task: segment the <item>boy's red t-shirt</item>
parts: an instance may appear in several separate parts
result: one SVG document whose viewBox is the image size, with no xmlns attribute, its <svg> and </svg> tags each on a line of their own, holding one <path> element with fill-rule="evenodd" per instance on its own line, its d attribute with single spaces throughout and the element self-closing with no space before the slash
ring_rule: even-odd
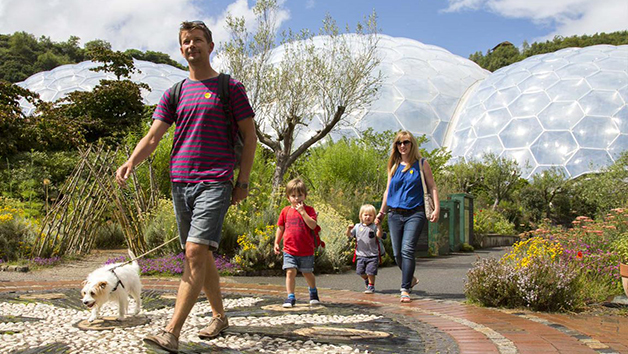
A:
<svg viewBox="0 0 628 354">
<path fill-rule="evenodd" d="M 315 246 L 312 231 L 307 225 L 298 211 L 290 206 L 285 206 L 281 212 L 277 224 L 277 226 L 284 226 L 283 241 L 284 246 L 283 251 L 293 256 L 310 256 L 314 255 Z M 306 212 L 312 219 L 317 220 L 317 216 L 313 207 L 305 205 L 304 207 Z"/>
</svg>

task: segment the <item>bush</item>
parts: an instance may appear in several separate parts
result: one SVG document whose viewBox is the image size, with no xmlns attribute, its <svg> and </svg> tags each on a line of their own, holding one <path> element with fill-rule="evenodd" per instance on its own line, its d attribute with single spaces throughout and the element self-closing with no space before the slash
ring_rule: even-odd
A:
<svg viewBox="0 0 628 354">
<path fill-rule="evenodd" d="M 117 223 L 110 220 L 108 220 L 100 226 L 96 231 L 96 235 L 94 243 L 94 248 L 99 249 L 113 249 L 125 247 L 126 241 L 124 233 L 121 226 Z"/>
<path fill-rule="evenodd" d="M 515 229 L 515 225 L 507 220 L 501 213 L 490 209 L 479 209 L 474 215 L 473 222 L 474 220 L 474 234 L 479 235 L 486 235 L 492 233 L 503 235 L 512 235 L 516 234 Z"/>
<path fill-rule="evenodd" d="M 494 259 L 484 259 L 477 263 L 468 273 L 468 281 L 465 285 L 465 294 L 470 301 L 479 303 L 486 306 L 515 308 L 524 307 L 539 311 L 565 311 L 577 309 L 583 306 L 584 301 L 582 280 L 575 266 L 561 257 L 562 251 L 560 244 L 540 238 L 533 238 L 513 246 L 512 250 L 498 261 Z"/>
<path fill-rule="evenodd" d="M 244 233 L 238 237 L 237 242 L 239 249 L 237 254 L 233 259 L 236 264 L 245 270 L 282 270 L 282 254 L 278 255 L 274 253 L 274 245 L 276 225 L 267 225 L 263 227 L 255 228 L 252 232 Z"/>
<path fill-rule="evenodd" d="M 348 225 L 352 224 L 351 221 L 345 218 L 333 208 L 329 205 L 322 202 L 317 201 L 318 223 L 321 228 L 320 238 L 326 243 L 326 248 L 319 248 L 317 255 L 315 266 L 316 273 L 337 273 L 347 270 L 351 264 L 354 252 L 355 246 L 346 235 L 346 229 Z"/>
<path fill-rule="evenodd" d="M 32 245 L 37 233 L 37 224 L 24 217 L 24 211 L 20 209 L 11 206 L 8 199 L 0 197 L 0 259 L 7 261 L 15 261 L 30 255 Z"/>
<path fill-rule="evenodd" d="M 148 249 L 152 249 L 178 236 L 178 231 L 172 201 L 165 199 L 160 199 L 157 204 L 157 207 L 144 215 L 144 233 Z M 178 254 L 182 250 L 179 242 L 175 240 L 158 250 L 155 254 Z"/>
</svg>

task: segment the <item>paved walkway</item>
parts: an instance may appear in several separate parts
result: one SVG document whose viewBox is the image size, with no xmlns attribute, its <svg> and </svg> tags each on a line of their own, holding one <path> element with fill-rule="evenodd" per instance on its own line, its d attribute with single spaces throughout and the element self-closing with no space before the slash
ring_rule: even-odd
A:
<svg viewBox="0 0 628 354">
<path fill-rule="evenodd" d="M 400 304 L 397 294 L 364 294 L 360 292 L 318 288 L 327 314 L 337 311 L 379 314 L 372 326 L 357 323 L 353 328 L 376 332 L 392 332 L 391 337 L 381 339 L 373 338 L 356 341 L 359 335 L 347 336 L 337 335 L 339 329 L 326 334 L 323 327 L 300 328 L 311 332 L 300 332 L 306 339 L 295 343 L 308 343 L 307 338 L 316 341 L 338 343 L 355 348 L 357 352 L 420 353 L 509 353 L 628 353 L 628 317 L 536 313 L 524 311 L 506 311 L 482 308 L 466 305 L 461 302 L 414 295 L 414 302 L 407 304 Z M 80 289 L 80 281 L 43 281 L 39 282 L 0 282 L 0 303 L 15 295 L 27 293 L 45 293 L 69 289 Z M 286 293 L 284 287 L 279 285 L 242 283 L 229 281 L 222 284 L 225 297 L 262 297 L 267 303 L 279 303 Z M 260 338 L 264 336 L 278 337 L 282 340 L 295 340 L 295 334 L 279 328 L 271 330 L 244 326 L 238 327 L 232 326 L 227 333 L 246 336 L 252 331 Z M 178 279 L 149 279 L 142 279 L 145 290 L 174 293 L 178 285 Z M 268 309 L 264 306 L 265 312 L 251 310 L 228 313 L 233 318 L 238 315 L 247 320 L 256 316 L 268 316 Z M 254 352 L 242 349 L 225 351 L 189 349 L 189 353 L 213 352 L 244 353 Z M 297 299 L 307 298 L 307 289 L 299 286 L 297 293 Z M 2 344 L 0 340 L 0 352 L 4 353 Z"/>
</svg>

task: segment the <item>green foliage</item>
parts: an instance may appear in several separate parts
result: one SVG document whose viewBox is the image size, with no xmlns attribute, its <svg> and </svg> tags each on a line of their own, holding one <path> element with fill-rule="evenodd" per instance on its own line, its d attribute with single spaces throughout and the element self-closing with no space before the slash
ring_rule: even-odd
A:
<svg viewBox="0 0 628 354">
<path fill-rule="evenodd" d="M 27 219 L 23 209 L 14 206 L 19 203 L 13 200 L 0 197 L 0 258 L 4 261 L 15 261 L 29 255 L 29 251 L 37 232 L 37 226 L 34 219 Z"/>
<path fill-rule="evenodd" d="M 124 53 L 134 58 L 135 59 L 147 61 L 159 64 L 167 64 L 178 68 L 183 70 L 187 70 L 187 68 L 176 61 L 171 59 L 167 54 L 159 52 L 149 50 L 145 52 L 135 49 L 127 49 Z"/>
<path fill-rule="evenodd" d="M 523 308 L 539 311 L 568 311 L 582 308 L 584 304 L 584 283 L 572 264 L 560 258 L 550 256 L 551 252 L 542 249 L 549 244 L 543 243 L 540 252 L 538 247 L 523 248 L 521 254 L 517 249 L 498 260 L 492 258 L 482 259 L 467 273 L 468 281 L 465 285 L 465 295 L 469 301 L 492 307 Z"/>
<path fill-rule="evenodd" d="M 488 70 L 493 71 L 503 67 L 535 55 L 554 52 L 564 48 L 575 47 L 584 47 L 601 44 L 620 45 L 628 44 L 628 31 L 620 31 L 609 33 L 598 33 L 591 35 L 573 36 L 569 37 L 555 36 L 553 40 L 549 40 L 545 42 L 535 42 L 530 45 L 524 41 L 522 51 L 510 43 L 506 42 L 499 45 L 494 49 L 487 51 L 486 55 L 477 52 L 469 56 L 469 59 L 475 62 L 482 67 Z"/>
<path fill-rule="evenodd" d="M 321 228 L 320 238 L 326 245 L 326 247 L 318 249 L 315 266 L 316 272 L 323 273 L 338 273 L 347 270 L 351 264 L 355 247 L 345 233 L 348 225 L 353 223 L 340 214 L 329 204 L 318 198 L 312 198 L 316 209 L 318 213 L 318 223 Z"/>
<path fill-rule="evenodd" d="M 99 249 L 114 249 L 126 247 L 125 244 L 125 238 L 124 233 L 121 226 L 117 223 L 110 220 L 106 220 L 97 230 L 94 242 L 94 248 Z"/>
<path fill-rule="evenodd" d="M 155 209 L 148 212 L 143 215 L 143 222 L 144 232 L 147 248 L 152 249 L 170 240 L 178 235 L 178 230 L 175 216 L 172 201 L 168 199 L 160 199 Z M 169 243 L 165 246 L 156 251 L 155 255 L 177 254 L 181 252 L 181 246 L 180 241 L 176 240 Z"/>
<path fill-rule="evenodd" d="M 118 51 L 114 51 L 109 47 L 102 45 L 96 44 L 87 49 L 87 54 L 90 59 L 96 62 L 102 63 L 102 65 L 98 67 L 89 69 L 96 72 L 101 71 L 114 73 L 119 81 L 121 77 L 130 77 L 131 74 L 138 71 L 134 65 L 133 58 L 128 54 Z"/>
<path fill-rule="evenodd" d="M 473 229 L 475 235 L 481 236 L 489 234 L 514 235 L 515 233 L 515 225 L 507 220 L 500 212 L 490 209 L 479 209 L 474 214 L 474 222 Z"/>
<path fill-rule="evenodd" d="M 54 107 L 53 111 L 57 109 L 65 115 L 73 122 L 80 127 L 87 143 L 101 139 L 119 141 L 131 130 L 139 130 L 141 121 L 145 118 L 146 111 L 141 96 L 141 88 L 147 89 L 147 84 L 137 84 L 129 80 L 102 80 L 91 92 L 75 91 L 71 92 Z"/>
<path fill-rule="evenodd" d="M 605 214 L 608 210 L 619 207 L 624 207 L 628 206 L 628 151 L 624 151 L 613 165 L 604 168 L 598 173 L 592 173 L 579 177 L 571 182 L 573 187 L 571 196 L 574 200 L 573 208 L 576 213 L 580 215 L 586 215 L 591 217 Z"/>
<path fill-rule="evenodd" d="M 73 170 L 79 159 L 77 152 L 42 152 L 34 151 L 16 154 L 0 162 L 0 194 L 27 202 L 22 206 L 26 211 L 27 215 L 37 215 L 41 212 L 41 208 L 52 205 L 59 197 L 59 192 L 67 177 Z"/>
</svg>

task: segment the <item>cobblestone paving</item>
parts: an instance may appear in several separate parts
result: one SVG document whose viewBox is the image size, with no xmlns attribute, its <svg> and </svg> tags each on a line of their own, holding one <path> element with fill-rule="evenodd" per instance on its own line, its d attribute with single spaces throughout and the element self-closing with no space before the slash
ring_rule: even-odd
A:
<svg viewBox="0 0 628 354">
<path fill-rule="evenodd" d="M 458 346 L 452 337 L 432 325 L 398 314 L 382 314 L 376 306 L 330 303 L 312 307 L 303 304 L 292 310 L 281 309 L 282 298 L 270 296 L 239 296 L 231 294 L 225 297 L 225 304 L 231 325 L 221 337 L 208 341 L 201 340 L 194 335 L 211 316 L 207 300 L 199 300 L 185 326 L 180 347 L 180 353 L 317 353 L 459 353 Z M 130 325 L 126 328 L 84 331 L 79 328 L 90 313 L 81 305 L 79 289 L 63 289 L 30 294 L 17 292 L 13 293 L 0 293 L 0 352 L 15 354 L 46 353 L 155 353 L 154 349 L 143 345 L 141 339 L 147 334 L 162 328 L 172 312 L 174 301 L 172 292 L 153 290 L 144 291 L 142 295 L 144 308 L 141 317 L 150 319 L 147 324 Z M 115 305 L 103 310 L 105 316 L 115 316 Z M 109 325 L 117 321 L 105 321 Z M 11 349 L 6 352 L 2 347 Z"/>
</svg>

